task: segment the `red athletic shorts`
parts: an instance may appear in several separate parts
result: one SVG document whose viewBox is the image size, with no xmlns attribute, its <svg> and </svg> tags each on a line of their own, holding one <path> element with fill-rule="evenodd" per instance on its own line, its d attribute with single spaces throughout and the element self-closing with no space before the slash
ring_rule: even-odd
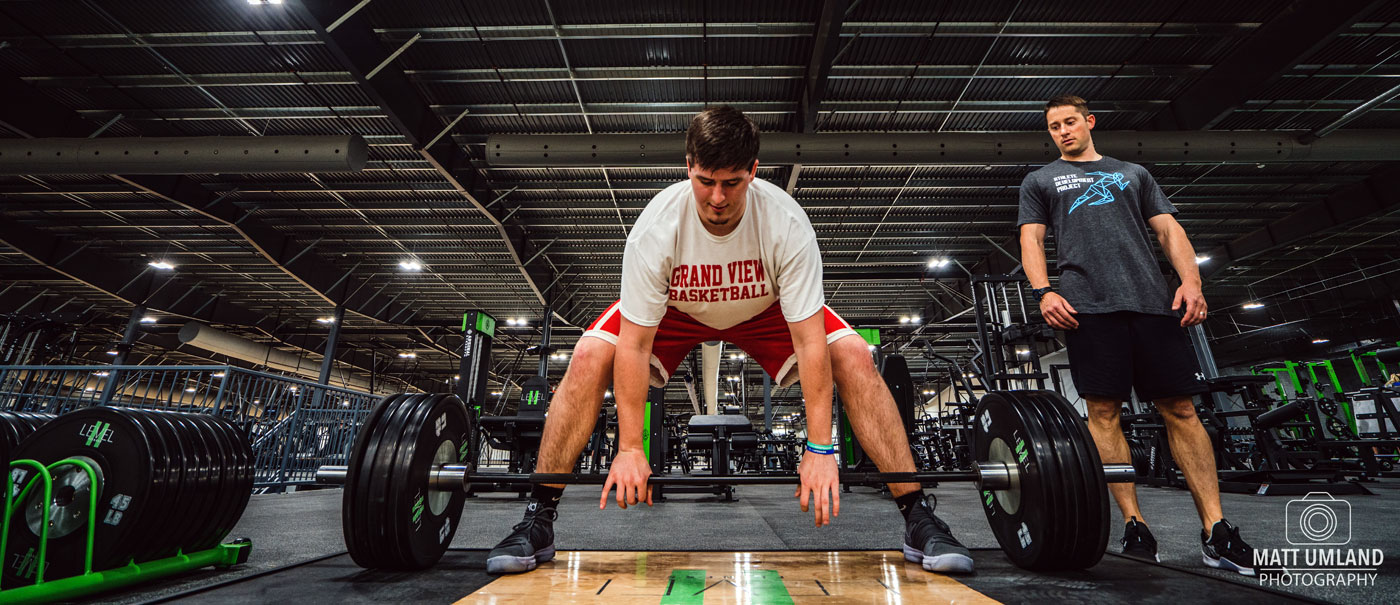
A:
<svg viewBox="0 0 1400 605">
<path fill-rule="evenodd" d="M 687 314 L 668 307 L 654 337 L 651 358 L 651 386 L 663 387 L 678 366 L 696 345 L 709 341 L 726 341 L 738 346 L 770 375 L 778 386 L 789 386 L 798 380 L 794 347 L 789 328 L 777 302 L 751 319 L 724 330 L 715 329 L 700 323 Z M 622 318 L 619 303 L 615 301 L 584 332 L 583 337 L 596 337 L 616 345 Z M 823 306 L 828 345 L 843 337 L 856 334 L 849 324 L 828 307 Z"/>
</svg>

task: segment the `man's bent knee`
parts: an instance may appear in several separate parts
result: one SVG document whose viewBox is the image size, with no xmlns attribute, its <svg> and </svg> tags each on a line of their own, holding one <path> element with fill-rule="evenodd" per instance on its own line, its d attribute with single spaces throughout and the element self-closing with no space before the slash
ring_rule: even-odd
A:
<svg viewBox="0 0 1400 605">
<path fill-rule="evenodd" d="M 1102 401 L 1086 400 L 1086 404 L 1087 414 L 1089 422 L 1107 425 L 1117 425 L 1121 417 L 1121 402 L 1115 401 Z"/>
</svg>

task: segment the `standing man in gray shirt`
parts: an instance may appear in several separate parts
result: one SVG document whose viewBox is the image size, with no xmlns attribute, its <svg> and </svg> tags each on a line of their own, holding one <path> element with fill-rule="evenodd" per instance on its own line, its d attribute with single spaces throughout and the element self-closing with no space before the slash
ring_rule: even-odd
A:
<svg viewBox="0 0 1400 605">
<path fill-rule="evenodd" d="M 1048 131 L 1061 153 L 1061 158 L 1027 175 L 1021 186 L 1018 224 L 1024 269 L 1047 323 L 1065 332 L 1072 377 L 1078 391 L 1087 401 L 1088 425 L 1104 463 L 1129 463 L 1129 450 L 1119 422 L 1121 406 L 1135 388 L 1140 399 L 1153 401 L 1163 416 L 1172 455 L 1182 471 L 1202 522 L 1201 543 L 1204 564 L 1254 576 L 1252 548 L 1240 538 L 1238 529 L 1223 518 L 1212 446 L 1194 407 L 1193 396 L 1208 391 L 1186 329 L 1204 321 L 1208 312 L 1193 248 L 1182 226 L 1174 218 L 1176 210 L 1144 167 L 1098 154 L 1090 137 L 1096 121 L 1082 97 L 1060 95 L 1047 101 L 1045 113 Z M 1127 522 L 1122 542 L 1124 554 L 1158 561 L 1157 546 L 1139 509 L 1134 484 L 1112 483 L 1111 490 Z M 1055 233 L 1058 248 L 1059 292 L 1050 286 L 1043 242 L 1048 229 Z M 1173 296 L 1155 258 L 1149 227 L 1182 282 Z"/>
</svg>

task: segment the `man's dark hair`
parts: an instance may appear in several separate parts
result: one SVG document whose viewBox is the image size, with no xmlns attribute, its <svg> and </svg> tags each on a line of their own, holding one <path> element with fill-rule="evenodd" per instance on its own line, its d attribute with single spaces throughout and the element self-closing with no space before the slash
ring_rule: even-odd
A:
<svg viewBox="0 0 1400 605">
<path fill-rule="evenodd" d="M 1059 95 L 1051 98 L 1047 101 L 1044 113 L 1048 115 L 1048 111 L 1056 107 L 1071 106 L 1075 107 L 1080 114 L 1086 117 L 1090 114 L 1087 103 L 1083 98 L 1073 95 Z"/>
<path fill-rule="evenodd" d="M 702 168 L 713 170 L 723 169 L 750 170 L 757 158 L 759 147 L 759 129 L 743 112 L 726 105 L 704 110 L 693 117 L 686 135 L 686 156 L 689 163 Z"/>
</svg>

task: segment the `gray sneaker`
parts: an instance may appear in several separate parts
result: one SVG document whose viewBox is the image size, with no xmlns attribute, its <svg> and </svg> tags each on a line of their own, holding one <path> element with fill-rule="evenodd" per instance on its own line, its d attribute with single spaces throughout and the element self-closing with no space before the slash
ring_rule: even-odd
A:
<svg viewBox="0 0 1400 605">
<path fill-rule="evenodd" d="M 906 527 L 903 549 L 906 560 L 921 564 L 924 570 L 946 573 L 972 573 L 974 569 L 973 560 L 970 555 L 970 551 L 953 536 L 948 525 L 933 513 L 933 508 L 925 501 L 919 503 L 909 515 Z"/>
<path fill-rule="evenodd" d="M 518 573 L 533 570 L 541 563 L 547 562 L 555 558 L 553 523 L 557 518 L 557 510 L 553 508 L 541 508 L 538 501 L 532 500 L 527 507 L 524 519 L 513 527 L 513 532 L 489 552 L 486 564 L 487 572 L 491 574 Z"/>
</svg>

